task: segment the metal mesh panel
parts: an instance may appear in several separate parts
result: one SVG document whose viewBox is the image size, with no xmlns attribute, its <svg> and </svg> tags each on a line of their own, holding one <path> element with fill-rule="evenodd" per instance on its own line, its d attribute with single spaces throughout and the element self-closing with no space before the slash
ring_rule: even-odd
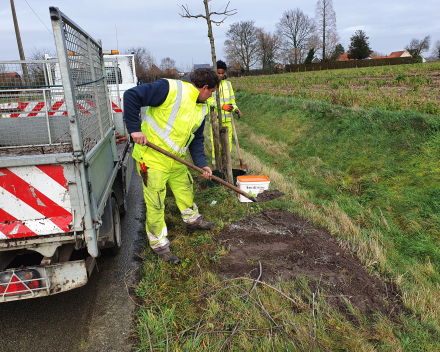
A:
<svg viewBox="0 0 440 352">
<path fill-rule="evenodd" d="M 88 38 L 74 26 L 71 25 L 63 19 L 64 37 L 66 47 L 68 54 L 68 63 L 71 72 L 74 90 L 74 94 L 84 151 L 87 154 L 98 142 L 104 135 L 111 126 L 111 119 L 107 99 L 105 77 L 105 73 L 102 66 L 100 54 L 102 49 L 93 41 Z"/>
<path fill-rule="evenodd" d="M 41 60 L 29 60 L 27 61 L 6 61 L 0 62 L 0 148 L 32 146 L 40 146 L 70 142 L 70 135 L 63 89 L 58 86 L 60 77 L 59 66 L 56 60 L 47 61 Z"/>
</svg>

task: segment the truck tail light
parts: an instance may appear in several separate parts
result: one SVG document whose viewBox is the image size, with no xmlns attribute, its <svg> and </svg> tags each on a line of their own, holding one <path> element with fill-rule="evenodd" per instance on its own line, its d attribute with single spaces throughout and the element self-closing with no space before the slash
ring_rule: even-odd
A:
<svg viewBox="0 0 440 352">
<path fill-rule="evenodd" d="M 40 288 L 40 276 L 36 270 L 21 270 L 23 271 L 5 272 L 0 274 L 0 296 L 6 296 L 24 294 L 32 293 L 32 291 Z"/>
</svg>

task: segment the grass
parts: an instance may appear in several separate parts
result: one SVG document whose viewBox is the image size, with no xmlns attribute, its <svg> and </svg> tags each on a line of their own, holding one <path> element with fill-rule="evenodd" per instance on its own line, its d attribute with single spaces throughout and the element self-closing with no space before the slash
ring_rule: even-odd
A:
<svg viewBox="0 0 440 352">
<path fill-rule="evenodd" d="M 143 253 L 142 278 L 136 289 L 140 306 L 135 320 L 138 351 L 164 350 L 175 351 L 285 351 L 440 351 L 440 264 L 439 235 L 440 193 L 439 154 L 440 150 L 439 117 L 412 111 L 393 112 L 380 109 L 356 109 L 303 99 L 247 93 L 240 89 L 236 96 L 244 117 L 236 122 L 244 159 L 253 174 L 266 174 L 271 180 L 271 185 L 286 193 L 286 197 L 265 204 L 240 204 L 236 197 L 223 188 L 202 189 L 196 184 L 195 200 L 205 218 L 220 225 L 208 233 L 186 234 L 173 196 L 166 197 L 166 217 L 173 249 L 183 260 L 180 266 L 175 267 L 159 262 L 147 247 Z M 403 302 L 409 313 L 392 319 L 379 314 L 365 316 L 345 301 L 352 318 L 342 315 L 325 301 L 325 294 L 313 280 L 302 278 L 287 282 L 279 281 L 268 286 L 243 280 L 223 280 L 215 274 L 215 268 L 220 258 L 229 252 L 226 243 L 215 243 L 212 238 L 226 225 L 247 215 L 257 213 L 268 206 L 296 212 L 320 226 L 324 226 L 340 239 L 341 244 L 359 258 L 370 273 L 395 282 L 399 288 Z M 218 203 L 210 206 L 214 199 Z"/>
<path fill-rule="evenodd" d="M 360 108 L 379 108 L 391 111 L 413 110 L 435 115 L 440 115 L 440 77 L 438 73 L 440 69 L 440 63 L 386 66 L 370 68 L 362 68 L 282 74 L 278 75 L 245 77 L 232 79 L 234 90 L 249 93 L 264 94 L 285 97 L 295 97 L 305 99 L 325 101 L 332 104 Z"/>
</svg>

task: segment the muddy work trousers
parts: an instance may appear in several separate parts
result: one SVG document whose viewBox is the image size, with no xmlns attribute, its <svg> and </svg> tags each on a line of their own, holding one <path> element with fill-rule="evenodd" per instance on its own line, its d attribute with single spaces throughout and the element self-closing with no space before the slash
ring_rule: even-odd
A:
<svg viewBox="0 0 440 352">
<path fill-rule="evenodd" d="M 229 122 L 224 122 L 222 123 L 223 127 L 228 127 L 229 141 L 230 152 L 231 150 L 232 152 L 232 143 L 233 131 L 232 124 L 229 120 Z M 212 125 L 211 127 L 211 135 L 212 153 L 212 157 L 214 161 L 215 155 L 213 137 Z"/>
<path fill-rule="evenodd" d="M 181 213 L 183 220 L 187 225 L 198 221 L 200 217 L 197 206 L 193 201 L 193 180 L 186 166 L 175 161 L 167 172 L 147 168 L 146 175 L 141 172 L 139 164 L 137 162 L 137 169 L 143 180 L 143 193 L 146 205 L 146 230 L 150 246 L 156 254 L 161 254 L 170 251 L 169 247 L 170 243 L 167 237 L 168 232 L 164 217 L 164 204 L 166 193 L 166 183 L 170 187 L 176 199 L 176 203 Z"/>
</svg>

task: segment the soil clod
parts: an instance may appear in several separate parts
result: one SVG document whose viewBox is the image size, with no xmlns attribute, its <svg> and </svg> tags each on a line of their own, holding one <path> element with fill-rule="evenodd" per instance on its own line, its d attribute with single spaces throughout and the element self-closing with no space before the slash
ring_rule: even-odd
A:
<svg viewBox="0 0 440 352">
<path fill-rule="evenodd" d="M 256 198 L 257 200 L 257 202 L 265 202 L 273 200 L 281 197 L 286 195 L 284 193 L 279 191 L 280 190 L 266 190 L 261 193 L 258 194 Z"/>
</svg>

